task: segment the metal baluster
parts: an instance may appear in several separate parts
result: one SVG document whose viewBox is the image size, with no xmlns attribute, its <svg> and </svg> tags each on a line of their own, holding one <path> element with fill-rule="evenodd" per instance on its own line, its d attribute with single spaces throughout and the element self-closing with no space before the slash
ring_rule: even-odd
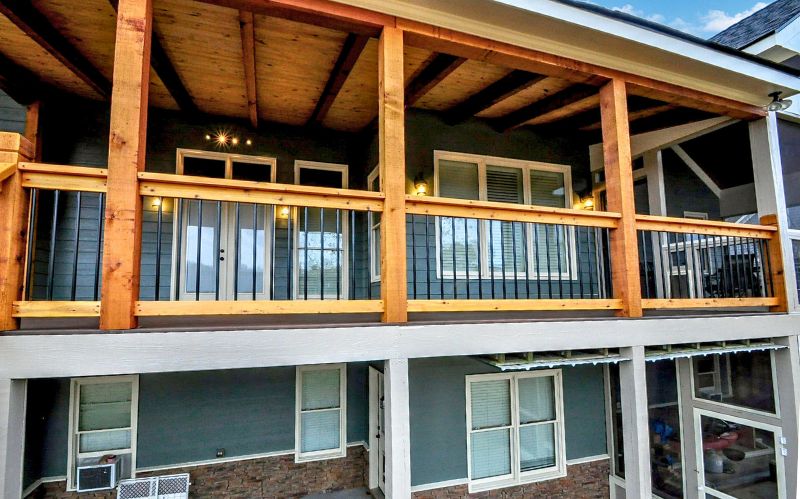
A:
<svg viewBox="0 0 800 499">
<path fill-rule="evenodd" d="M 203 201 L 198 199 L 198 222 L 197 239 L 196 272 L 195 280 L 196 286 L 196 300 L 199 301 L 200 289 L 200 280 L 201 258 L 201 244 L 202 240 L 203 218 Z"/>
<path fill-rule="evenodd" d="M 593 290 L 593 272 L 591 262 L 591 249 L 593 245 L 591 235 L 593 230 L 589 227 L 585 227 L 586 238 L 587 268 L 588 280 L 589 298 L 593 298 L 594 295 Z M 594 241 L 595 242 L 594 246 L 596 247 L 596 237 Z"/>
<path fill-rule="evenodd" d="M 699 290 L 696 294 L 698 298 L 704 297 L 705 293 L 705 276 L 706 272 L 704 258 L 704 254 L 702 249 L 702 245 L 704 237 L 705 236 L 699 235 L 697 237 L 698 246 L 697 244 L 697 255 L 696 260 L 699 260 Z"/>
<path fill-rule="evenodd" d="M 749 238 L 740 238 L 740 246 L 742 246 L 743 271 L 745 275 L 746 295 L 751 297 L 755 296 L 753 289 L 753 272 L 750 251 L 751 246 Z"/>
<path fill-rule="evenodd" d="M 663 298 L 672 298 L 671 280 L 667 274 L 667 270 L 670 266 L 670 259 L 668 234 L 657 230 L 656 234 L 658 239 L 658 249 L 660 256 L 659 274 L 662 281 Z M 664 241 L 666 241 L 666 259 L 663 250 L 664 246 Z"/>
<path fill-rule="evenodd" d="M 516 223 L 512 221 L 511 224 L 512 246 L 513 269 L 514 275 L 514 293 L 515 299 L 519 299 L 518 273 L 517 260 L 516 235 Z"/>
<path fill-rule="evenodd" d="M 415 228 L 416 222 L 416 215 L 412 214 L 410 215 L 411 221 L 411 235 L 412 275 L 411 283 L 412 289 L 412 295 L 413 299 L 417 299 L 417 281 L 416 258 L 416 232 Z"/>
<path fill-rule="evenodd" d="M 456 245 L 456 227 L 455 218 L 450 218 L 451 232 L 452 246 L 453 280 L 453 299 L 457 298 L 457 268 Z"/>
<path fill-rule="evenodd" d="M 505 250 L 504 225 L 503 227 L 504 222 L 500 221 L 500 245 L 501 261 L 502 289 L 502 293 L 503 299 L 507 298 L 506 274 L 505 259 Z"/>
<path fill-rule="evenodd" d="M 482 222 L 476 218 L 475 223 L 476 223 L 477 257 L 478 279 L 478 293 L 479 299 L 483 299 L 482 271 L 483 265 L 482 256 L 482 241 L 480 235 L 480 225 Z"/>
<path fill-rule="evenodd" d="M 215 260 L 215 300 L 219 301 L 221 262 L 225 260 L 222 255 L 221 240 L 221 221 L 222 213 L 220 201 L 216 201 L 216 217 L 215 238 L 215 242 L 217 258 Z"/>
<path fill-rule="evenodd" d="M 34 236 L 36 232 L 36 225 L 38 209 L 38 188 L 32 188 L 31 191 L 29 215 L 27 234 L 27 239 L 28 243 L 26 260 L 27 264 L 26 273 L 26 281 L 25 297 L 30 301 L 33 297 L 33 282 L 35 274 L 34 269 L 35 264 L 34 259 L 34 250 L 36 243 Z M 99 246 L 99 236 L 98 238 L 98 248 Z M 95 272 L 97 271 L 97 267 L 95 267 Z"/>
<path fill-rule="evenodd" d="M 550 240 L 549 242 L 550 236 L 549 225 L 544 223 L 545 247 L 546 264 L 547 280 L 547 286 L 548 296 L 551 300 L 553 298 L 552 287 L 552 280 L 550 252 Z"/>
<path fill-rule="evenodd" d="M 234 300 L 238 302 L 239 284 L 240 260 L 240 234 L 241 228 L 240 221 L 240 203 L 235 201 L 235 242 L 233 251 L 234 253 Z"/>
<path fill-rule="evenodd" d="M 157 225 L 156 256 L 155 263 L 156 261 L 155 278 L 155 301 L 160 301 L 160 284 L 161 264 L 160 266 L 162 243 L 162 233 L 163 211 L 163 199 L 160 198 L 160 201 L 157 207 Z"/>
<path fill-rule="evenodd" d="M 565 232 L 565 248 L 567 272 L 569 287 L 569 293 L 570 299 L 574 299 L 573 282 L 571 270 L 572 268 L 571 262 L 571 258 L 570 241 L 572 232 L 571 227 L 566 226 L 562 226 Z"/>
<path fill-rule="evenodd" d="M 341 300 L 341 267 L 340 269 L 341 262 L 342 240 L 341 221 L 340 223 L 341 212 L 339 208 L 335 209 L 336 235 L 336 300 Z M 354 228 L 352 229 L 354 233 Z"/>
<path fill-rule="evenodd" d="M 47 292 L 47 301 L 53 301 L 54 270 L 54 264 L 58 218 L 58 208 L 60 192 L 59 190 L 54 190 L 54 197 L 52 215 L 50 241 L 48 267 Z"/>
<path fill-rule="evenodd" d="M 490 251 L 489 260 L 490 282 L 491 286 L 491 298 L 494 299 L 495 297 L 495 282 L 494 259 L 493 230 L 493 220 L 488 220 L 489 232 L 489 253 Z"/>
<path fill-rule="evenodd" d="M 522 222 L 523 248 L 523 253 L 525 268 L 525 279 L 526 299 L 530 299 L 530 266 L 529 255 L 528 232 L 530 228 L 530 224 L 526 222 Z"/>
<path fill-rule="evenodd" d="M 442 217 L 437 215 L 436 219 L 438 224 L 439 234 L 439 257 L 440 277 L 439 275 L 440 283 L 440 298 L 443 299 L 445 298 L 444 289 L 444 258 L 443 247 L 444 241 L 443 226 Z"/>
<path fill-rule="evenodd" d="M 77 210 L 77 214 L 75 226 L 75 242 L 73 248 L 73 272 L 72 277 L 70 299 L 76 301 L 77 287 L 78 262 L 79 248 L 79 242 L 81 219 L 81 208 L 82 194 L 79 190 L 76 194 Z"/>
<path fill-rule="evenodd" d="M 275 220 L 275 206 L 271 205 L 270 207 L 266 208 L 264 226 L 265 240 L 268 235 L 270 238 L 270 261 L 268 277 L 264 276 L 268 280 L 270 292 L 269 298 L 271 301 L 275 299 L 276 291 L 275 287 L 276 283 L 275 275 L 277 242 L 276 232 L 277 232 Z M 268 215 L 271 227 L 271 233 L 267 235 L 267 217 Z M 264 272 L 267 273 L 266 262 Z"/>
<path fill-rule="evenodd" d="M 606 253 L 605 263 L 604 261 L 606 276 L 607 276 L 605 281 L 607 290 L 606 292 L 606 296 L 613 296 L 613 286 L 611 277 L 613 269 L 611 259 L 608 253 Z M 607 228 L 602 230 L 605 238 L 606 246 L 610 253 L 610 232 Z"/>
<path fill-rule="evenodd" d="M 295 207 L 287 207 L 288 212 L 287 221 L 286 237 L 287 253 L 286 264 L 287 300 L 292 300 L 292 287 L 294 283 L 293 274 L 293 250 L 292 246 L 293 240 L 293 229 L 292 224 L 293 220 L 293 216 L 297 213 Z"/>
<path fill-rule="evenodd" d="M 177 209 L 173 223 L 177 225 L 178 228 L 177 233 L 177 254 L 179 255 L 176 275 L 175 278 L 176 283 L 174 300 L 178 301 L 180 298 L 180 277 L 181 273 L 180 268 L 185 258 L 182 258 L 183 254 L 182 243 L 183 227 L 182 220 L 184 201 L 184 199 L 174 198 L 174 200 L 177 204 Z"/>
<path fill-rule="evenodd" d="M 676 233 L 676 254 L 680 254 L 679 244 L 682 238 L 683 242 L 683 247 L 684 257 L 683 266 L 685 270 L 686 280 L 685 286 L 686 290 L 685 297 L 691 297 L 690 286 L 690 281 L 688 259 L 688 255 L 686 252 L 686 235 L 683 233 Z M 680 275 L 680 265 L 679 267 L 679 277 Z M 679 278 L 679 283 L 683 282 Z"/>
<path fill-rule="evenodd" d="M 253 233 L 252 238 L 252 299 L 255 301 L 257 297 L 257 239 L 258 217 L 258 205 L 254 203 L 252 205 L 253 214 L 252 221 L 252 229 Z"/>
<path fill-rule="evenodd" d="M 637 232 L 641 235 L 641 244 L 642 252 L 641 265 L 643 266 L 644 270 L 643 274 L 645 297 L 651 298 L 649 284 L 649 274 L 647 270 L 647 258 L 646 231 L 641 230 Z"/>
<path fill-rule="evenodd" d="M 580 298 L 585 298 L 584 291 L 583 279 L 581 270 L 580 249 L 580 231 L 582 227 L 585 231 L 585 227 L 576 226 L 574 230 L 575 232 L 575 249 L 576 247 L 575 256 L 576 270 L 579 289 Z"/>
<path fill-rule="evenodd" d="M 324 208 L 319 208 L 320 216 L 320 287 L 320 299 L 323 300 L 325 299 L 325 277 L 324 279 L 325 271 L 325 244 L 324 239 L 325 235 L 324 224 Z"/>
<path fill-rule="evenodd" d="M 537 223 L 533 223 L 534 248 L 535 268 L 536 272 L 537 294 L 537 299 L 541 299 L 541 282 L 540 259 L 540 254 L 538 242 L 539 229 L 540 225 Z"/>
<path fill-rule="evenodd" d="M 463 220 L 464 222 L 465 250 L 465 263 L 466 269 L 465 268 L 466 285 L 466 295 L 467 299 L 471 299 L 470 288 L 470 278 L 469 274 L 470 270 L 469 251 L 468 220 L 465 217 Z"/>
<path fill-rule="evenodd" d="M 354 270 L 355 268 L 355 230 L 351 228 L 351 236 L 350 234 L 351 242 L 350 248 L 351 262 L 351 268 L 349 272 L 352 282 L 352 286 L 353 292 L 352 297 L 355 298 L 356 294 L 356 282 Z M 367 268 L 367 282 L 366 291 L 368 299 L 372 299 L 372 292 L 371 269 Z M 355 228 L 355 211 L 350 210 L 350 214 L 351 222 L 350 226 Z M 367 230 L 371 232 L 372 228 L 370 221 L 367 219 Z M 372 257 L 371 253 L 368 248 L 367 254 Z"/>
<path fill-rule="evenodd" d="M 308 234 L 308 208 L 307 205 L 304 209 L 304 216 L 303 227 L 304 237 L 304 246 L 303 250 L 304 256 L 304 274 L 303 278 L 304 286 L 304 299 L 308 300 Z"/>
<path fill-rule="evenodd" d="M 686 262 L 687 283 L 689 293 L 691 298 L 691 291 L 692 287 L 688 285 L 693 283 L 695 287 L 697 285 L 694 273 L 695 267 L 695 259 L 693 249 L 693 239 L 691 234 L 684 234 L 684 250 Z M 696 288 L 695 290 L 695 298 L 699 297 Z"/>
<path fill-rule="evenodd" d="M 426 295 L 428 300 L 432 299 L 431 298 L 431 287 L 432 283 L 430 269 L 430 254 L 429 247 L 430 249 L 429 232 L 429 215 L 425 215 L 425 257 L 427 289 Z"/>
<path fill-rule="evenodd" d="M 775 297 L 775 292 L 774 283 L 772 269 L 772 265 L 769 245 L 772 243 L 768 240 L 764 240 L 765 250 L 763 251 L 766 255 L 767 267 L 765 274 L 765 276 L 769 278 L 770 297 Z"/>
</svg>

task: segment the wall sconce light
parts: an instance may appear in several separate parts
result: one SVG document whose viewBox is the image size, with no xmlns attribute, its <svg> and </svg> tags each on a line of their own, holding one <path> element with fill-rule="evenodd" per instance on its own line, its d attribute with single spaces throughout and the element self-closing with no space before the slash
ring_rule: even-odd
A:
<svg viewBox="0 0 800 499">
<path fill-rule="evenodd" d="M 414 184 L 415 194 L 418 196 L 424 196 L 428 194 L 428 184 L 423 175 L 421 170 L 414 179 Z"/>
<path fill-rule="evenodd" d="M 251 146 L 252 144 L 252 140 L 248 138 L 247 140 L 246 138 L 246 145 Z"/>
<path fill-rule="evenodd" d="M 288 219 L 290 215 L 290 207 L 286 206 L 280 206 L 278 210 L 278 218 L 283 219 Z"/>
<path fill-rule="evenodd" d="M 582 209 L 587 210 L 593 210 L 594 208 L 594 201 L 593 197 L 589 196 L 586 197 L 581 199 L 581 203 L 580 204 Z"/>
<path fill-rule="evenodd" d="M 160 197 L 154 197 L 152 203 L 152 207 L 157 208 L 161 206 L 162 204 L 162 198 Z"/>
</svg>

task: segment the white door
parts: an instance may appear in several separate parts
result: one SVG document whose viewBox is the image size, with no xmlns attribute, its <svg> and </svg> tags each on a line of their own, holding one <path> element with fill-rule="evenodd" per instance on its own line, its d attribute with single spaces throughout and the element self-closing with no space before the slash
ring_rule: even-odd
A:
<svg viewBox="0 0 800 499">
<path fill-rule="evenodd" d="M 268 205 L 192 200 L 179 200 L 180 205 L 174 208 L 181 219 L 174 238 L 175 258 L 178 266 L 173 273 L 177 278 L 174 283 L 179 300 L 262 300 L 270 298 L 270 256 L 274 208 Z M 178 150 L 178 174 L 233 180 L 273 182 L 275 177 L 275 159 L 211 152 Z"/>
<path fill-rule="evenodd" d="M 378 488 L 385 493 L 385 467 L 386 463 L 385 448 L 385 411 L 384 388 L 384 374 L 370 365 L 369 372 L 369 381 L 370 403 L 369 407 L 370 421 L 369 425 L 370 433 L 369 472 L 369 484 L 371 489 Z"/>
</svg>

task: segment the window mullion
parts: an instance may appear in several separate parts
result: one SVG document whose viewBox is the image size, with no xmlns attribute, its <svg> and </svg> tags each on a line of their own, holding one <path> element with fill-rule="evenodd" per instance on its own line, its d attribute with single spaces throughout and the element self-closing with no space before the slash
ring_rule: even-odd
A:
<svg viewBox="0 0 800 499">
<path fill-rule="evenodd" d="M 518 376 L 512 375 L 510 384 L 511 394 L 512 420 L 512 449 L 511 453 L 512 465 L 512 472 L 515 482 L 519 483 L 521 474 L 520 463 L 520 458 L 519 416 L 518 381 Z"/>
</svg>

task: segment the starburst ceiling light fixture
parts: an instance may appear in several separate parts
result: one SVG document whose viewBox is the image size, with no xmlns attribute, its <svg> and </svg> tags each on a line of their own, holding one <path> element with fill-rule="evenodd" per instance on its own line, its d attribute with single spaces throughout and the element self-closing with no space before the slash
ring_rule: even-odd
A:
<svg viewBox="0 0 800 499">
<path fill-rule="evenodd" d="M 792 105 L 792 101 L 788 99 L 782 99 L 780 96 L 783 92 L 778 91 L 768 94 L 774 100 L 767 105 L 766 109 L 772 112 L 783 111 L 787 109 Z"/>
<path fill-rule="evenodd" d="M 253 140 L 249 138 L 243 140 L 233 134 L 227 130 L 218 130 L 212 134 L 206 133 L 204 137 L 206 141 L 211 142 L 218 148 L 223 149 L 227 149 L 233 147 L 237 147 L 243 144 L 249 146 L 253 146 Z"/>
</svg>

